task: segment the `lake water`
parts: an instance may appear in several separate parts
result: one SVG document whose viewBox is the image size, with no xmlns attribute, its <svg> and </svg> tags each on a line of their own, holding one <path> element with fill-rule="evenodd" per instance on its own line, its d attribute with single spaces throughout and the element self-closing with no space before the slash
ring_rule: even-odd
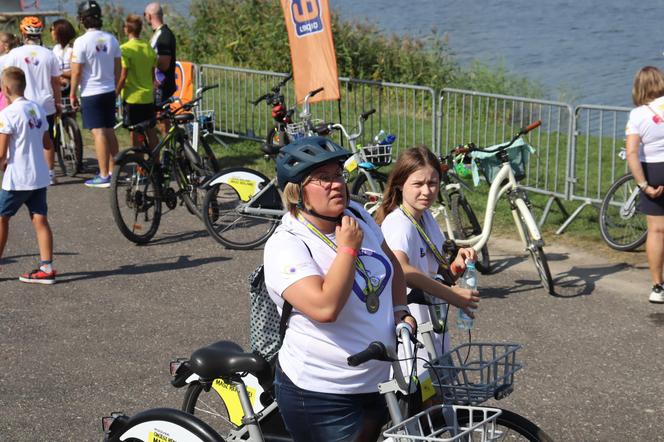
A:
<svg viewBox="0 0 664 442">
<path fill-rule="evenodd" d="M 658 37 L 657 30 L 661 28 L 663 9 L 655 7 L 658 3 L 626 2 L 622 0 L 550 0 L 546 2 L 519 0 L 330 0 L 330 5 L 346 19 L 366 20 L 377 25 L 386 32 L 422 36 L 429 35 L 434 28 L 440 35 L 447 33 L 450 45 L 460 62 L 465 65 L 476 59 L 492 64 L 501 63 L 507 68 L 543 84 L 550 93 L 550 98 L 575 103 L 631 106 L 631 86 L 634 74 L 641 67 L 649 64 L 664 68 L 664 37 Z M 142 11 L 143 3 L 115 0 L 114 3 L 129 5 L 128 10 Z M 176 11 L 185 12 L 187 1 L 170 3 Z M 41 5 L 43 9 L 57 5 L 57 1 L 44 0 Z M 70 9 L 73 2 L 62 2 Z"/>
</svg>

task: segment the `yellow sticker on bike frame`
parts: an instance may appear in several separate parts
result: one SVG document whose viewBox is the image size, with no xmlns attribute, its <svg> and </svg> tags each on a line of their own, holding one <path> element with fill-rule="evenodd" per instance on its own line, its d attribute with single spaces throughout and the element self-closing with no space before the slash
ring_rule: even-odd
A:
<svg viewBox="0 0 664 442">
<path fill-rule="evenodd" d="M 253 196 L 256 191 L 257 186 L 257 182 L 252 180 L 235 177 L 230 177 L 227 182 L 238 194 L 241 200 L 247 202 Z"/>
<path fill-rule="evenodd" d="M 425 401 L 432 397 L 436 394 L 436 391 L 433 385 L 431 377 L 422 381 L 421 382 L 421 388 L 422 400 Z"/>
<path fill-rule="evenodd" d="M 176 440 L 165 435 L 159 434 L 161 433 L 150 432 L 148 436 L 148 442 L 177 442 Z"/>
<path fill-rule="evenodd" d="M 226 383 L 221 379 L 215 379 L 211 387 L 219 394 L 227 409 L 229 416 L 229 420 L 234 424 L 238 426 L 242 425 L 242 419 L 244 416 L 238 392 L 236 387 Z M 252 407 L 256 399 L 256 390 L 250 386 L 246 386 L 247 393 Z"/>
</svg>

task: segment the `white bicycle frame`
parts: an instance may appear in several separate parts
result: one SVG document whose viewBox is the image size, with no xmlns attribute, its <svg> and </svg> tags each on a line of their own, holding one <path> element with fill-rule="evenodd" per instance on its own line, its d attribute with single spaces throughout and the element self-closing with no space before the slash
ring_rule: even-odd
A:
<svg viewBox="0 0 664 442">
<path fill-rule="evenodd" d="M 511 166 L 509 162 L 503 162 L 499 172 L 493 180 L 488 194 L 486 210 L 481 234 L 467 239 L 458 239 L 451 237 L 458 245 L 464 247 L 471 247 L 479 252 L 486 244 L 490 236 L 497 203 L 502 196 L 509 192 L 514 192 L 520 189 L 515 177 Z M 526 237 L 519 219 L 519 211 L 523 219 L 530 234 L 535 242 L 542 242 L 542 237 L 536 222 L 523 198 L 517 196 L 514 200 L 514 208 L 512 208 L 512 213 L 520 237 L 526 245 Z M 448 233 L 452 233 L 447 215 L 446 220 Z M 502 184 L 506 179 L 508 183 Z"/>
</svg>

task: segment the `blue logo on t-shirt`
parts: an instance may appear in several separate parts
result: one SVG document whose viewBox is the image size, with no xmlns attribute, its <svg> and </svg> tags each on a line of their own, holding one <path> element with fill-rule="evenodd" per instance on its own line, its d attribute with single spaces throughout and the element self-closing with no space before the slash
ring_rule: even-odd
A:
<svg viewBox="0 0 664 442">
<path fill-rule="evenodd" d="M 291 0 L 291 15 L 297 37 L 302 37 L 324 31 L 323 30 L 323 21 L 322 21 L 320 4 L 319 0 Z"/>
<path fill-rule="evenodd" d="M 392 270 L 391 266 L 387 259 L 382 255 L 369 250 L 359 250 L 358 256 L 364 265 L 368 276 L 373 286 L 378 288 L 377 293 L 379 297 L 384 290 L 391 276 Z M 353 291 L 358 298 L 363 302 L 365 302 L 365 294 L 357 281 L 364 279 L 357 271 L 355 280 L 353 284 Z"/>
</svg>

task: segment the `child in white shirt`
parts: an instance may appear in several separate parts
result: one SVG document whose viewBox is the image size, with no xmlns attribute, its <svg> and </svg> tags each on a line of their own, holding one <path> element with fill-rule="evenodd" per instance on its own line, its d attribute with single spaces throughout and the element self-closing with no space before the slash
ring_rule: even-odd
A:
<svg viewBox="0 0 664 442">
<path fill-rule="evenodd" d="M 49 170 L 42 150 L 50 148 L 47 143 L 48 133 L 48 124 L 44 110 L 37 104 L 28 100 L 23 96 L 26 86 L 25 74 L 19 67 L 8 67 L 1 73 L 2 92 L 11 104 L 0 112 L 0 170 L 4 171 L 0 196 L 0 258 L 4 250 L 8 236 L 9 221 L 23 204 L 27 206 L 36 234 L 40 255 L 40 267 L 19 277 L 20 281 L 28 283 L 54 284 L 56 273 L 52 266 L 53 237 L 47 217 L 47 209 L 46 194 L 49 183 Z"/>
</svg>

